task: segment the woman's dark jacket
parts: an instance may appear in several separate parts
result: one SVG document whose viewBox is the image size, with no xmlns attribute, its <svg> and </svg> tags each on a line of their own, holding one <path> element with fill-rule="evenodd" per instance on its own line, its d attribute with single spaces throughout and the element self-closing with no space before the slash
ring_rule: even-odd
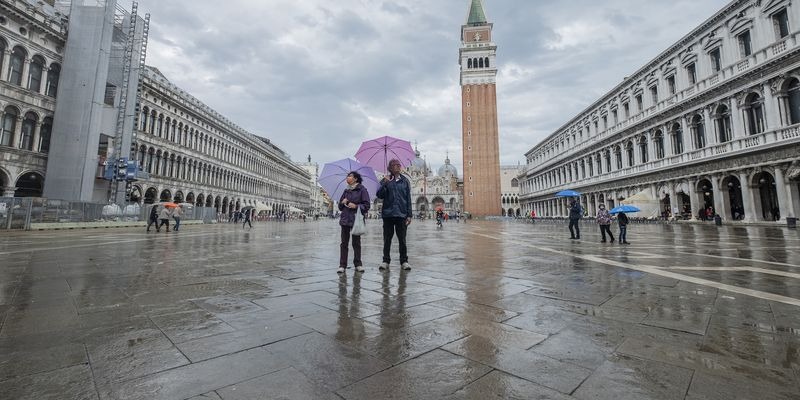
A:
<svg viewBox="0 0 800 400">
<path fill-rule="evenodd" d="M 393 180 L 382 181 L 381 185 L 375 197 L 383 200 L 382 213 L 382 218 L 408 218 L 412 217 L 411 197 L 411 187 L 409 179 L 405 175 L 401 174 Z"/>
<path fill-rule="evenodd" d="M 341 203 L 346 198 L 351 203 L 357 204 L 361 209 L 362 214 L 365 216 L 370 208 L 370 199 L 368 191 L 363 185 L 359 184 L 353 189 L 346 189 L 339 200 L 338 207 L 341 212 L 340 219 L 340 225 L 345 226 L 352 226 L 354 225 L 357 209 L 352 209 Z"/>
</svg>

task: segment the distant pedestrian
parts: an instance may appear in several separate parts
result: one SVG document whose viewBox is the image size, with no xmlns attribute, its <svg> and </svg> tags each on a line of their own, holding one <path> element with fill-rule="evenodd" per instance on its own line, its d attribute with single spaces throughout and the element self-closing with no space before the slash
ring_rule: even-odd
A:
<svg viewBox="0 0 800 400">
<path fill-rule="evenodd" d="M 362 184 L 363 178 L 357 171 L 351 171 L 346 178 L 347 187 L 338 202 L 338 209 L 341 211 L 339 223 L 341 227 L 340 258 L 339 265 L 337 273 L 341 274 L 345 272 L 347 266 L 349 246 L 351 237 L 354 256 L 353 261 L 356 271 L 361 272 L 365 271 L 361 257 L 361 235 L 353 236 L 351 232 L 357 218 L 367 215 L 370 208 L 370 197 L 368 191 Z M 360 208 L 361 215 L 357 212 Z"/>
<path fill-rule="evenodd" d="M 571 235 L 570 239 L 575 240 L 580 240 L 580 231 L 579 222 L 582 217 L 584 212 L 582 207 L 579 202 L 574 199 L 570 199 L 569 216 L 569 228 Z"/>
<path fill-rule="evenodd" d="M 243 211 L 243 223 L 242 225 L 244 230 L 245 224 L 249 225 L 249 228 L 252 229 L 251 216 L 252 209 L 248 209 L 248 210 Z"/>
<path fill-rule="evenodd" d="M 610 214 L 606 209 L 605 204 L 600 204 L 599 207 L 596 219 L 600 227 L 601 235 L 602 239 L 601 240 L 602 244 L 606 242 L 606 232 L 608 235 L 612 244 L 615 240 L 610 228 L 612 218 Z"/>
<path fill-rule="evenodd" d="M 399 244 L 400 262 L 402 269 L 410 270 L 411 266 L 408 262 L 408 255 L 406 241 L 407 226 L 412 222 L 411 186 L 409 179 L 401 174 L 401 163 L 396 158 L 389 161 L 388 169 L 390 174 L 382 179 L 376 197 L 383 200 L 381 215 L 383 220 L 383 261 L 379 268 L 383 270 L 388 270 L 391 259 L 390 254 L 392 239 L 396 232 Z"/>
<path fill-rule="evenodd" d="M 172 213 L 170 209 L 166 207 L 163 207 L 159 214 L 160 222 L 157 229 L 160 233 L 160 229 L 162 226 L 166 226 L 166 232 L 170 232 L 170 226 L 169 228 L 170 223 L 169 221 L 172 215 Z"/>
<path fill-rule="evenodd" d="M 627 240 L 627 225 L 629 224 L 629 220 L 627 216 L 624 212 L 620 212 L 617 218 L 620 230 L 619 235 L 619 243 L 624 245 L 631 244 Z"/>
<path fill-rule="evenodd" d="M 180 206 L 179 206 L 174 209 L 172 213 L 172 217 L 175 221 L 175 224 L 173 229 L 176 233 L 177 232 L 179 231 L 183 210 Z"/>
<path fill-rule="evenodd" d="M 150 227 L 153 225 L 157 226 L 156 227 L 157 232 L 160 232 L 158 217 L 159 217 L 158 210 L 158 205 L 153 205 L 150 211 L 150 212 L 148 220 L 147 230 L 148 234 L 150 231 Z"/>
</svg>

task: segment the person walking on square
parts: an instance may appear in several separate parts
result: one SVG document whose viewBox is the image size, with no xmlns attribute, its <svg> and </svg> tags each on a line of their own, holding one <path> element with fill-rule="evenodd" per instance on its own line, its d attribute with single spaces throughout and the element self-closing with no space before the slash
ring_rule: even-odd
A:
<svg viewBox="0 0 800 400">
<path fill-rule="evenodd" d="M 249 225 L 249 228 L 252 229 L 251 217 L 252 209 L 248 209 L 243 212 L 243 223 L 242 225 L 244 230 L 245 224 Z"/>
<path fill-rule="evenodd" d="M 608 235 L 612 244 L 615 240 L 610 228 L 612 218 L 608 210 L 606 210 L 605 204 L 600 203 L 596 219 L 600 227 L 601 235 L 602 239 L 601 240 L 602 244 L 606 242 L 606 232 Z"/>
<path fill-rule="evenodd" d="M 171 217 L 172 213 L 167 207 L 163 207 L 159 214 L 160 222 L 157 229 L 160 233 L 160 229 L 162 226 L 166 226 L 166 232 L 170 232 L 169 221 Z"/>
<path fill-rule="evenodd" d="M 624 212 L 620 212 L 618 216 L 618 222 L 620 230 L 619 235 L 619 244 L 626 244 L 624 245 L 631 244 L 627 240 L 627 225 L 629 224 L 629 220 L 627 216 Z"/>
<path fill-rule="evenodd" d="M 158 210 L 158 205 L 153 205 L 150 211 L 150 212 L 148 220 L 147 230 L 148 234 L 150 231 L 150 227 L 153 225 L 157 226 L 156 227 L 157 232 L 160 232 L 158 217 L 159 217 Z"/>
<path fill-rule="evenodd" d="M 571 236 L 570 239 L 576 240 L 580 240 L 580 233 L 579 222 L 583 215 L 583 210 L 581 204 L 574 199 L 570 199 L 569 216 L 569 228 Z"/>
<path fill-rule="evenodd" d="M 354 256 L 353 261 L 356 271 L 361 272 L 365 271 L 361 257 L 361 235 L 351 235 L 351 232 L 357 218 L 366 216 L 370 208 L 370 197 L 368 191 L 362 184 L 363 180 L 361 175 L 355 171 L 351 171 L 346 178 L 347 187 L 339 200 L 338 205 L 340 212 L 340 218 L 341 234 L 339 267 L 337 273 L 341 274 L 345 272 L 347 265 L 348 258 L 349 242 L 351 237 Z M 360 217 L 358 211 L 359 207 L 361 212 Z"/>
<path fill-rule="evenodd" d="M 174 209 L 172 213 L 172 217 L 175 221 L 174 227 L 173 230 L 174 232 L 178 232 L 180 227 L 181 220 L 183 212 L 182 208 L 179 206 Z"/>
<path fill-rule="evenodd" d="M 400 161 L 396 159 L 391 159 L 388 166 L 389 176 L 385 176 L 381 181 L 376 197 L 383 200 L 381 215 L 383 222 L 383 261 L 379 268 L 381 270 L 388 270 L 391 261 L 390 252 L 393 237 L 396 233 L 399 243 L 400 263 L 403 270 L 410 270 L 411 266 L 408 262 L 406 239 L 407 227 L 412 222 L 411 193 L 411 187 L 409 179 L 400 173 L 402 167 Z"/>
</svg>

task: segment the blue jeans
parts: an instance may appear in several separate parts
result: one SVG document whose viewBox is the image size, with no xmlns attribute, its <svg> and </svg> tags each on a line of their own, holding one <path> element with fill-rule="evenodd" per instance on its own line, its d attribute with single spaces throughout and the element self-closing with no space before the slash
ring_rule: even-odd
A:
<svg viewBox="0 0 800 400">
<path fill-rule="evenodd" d="M 175 219 L 175 224 L 173 229 L 174 231 L 178 231 L 180 226 L 181 218 L 179 217 L 173 217 L 174 221 Z"/>
<path fill-rule="evenodd" d="M 620 228 L 619 239 L 619 243 L 623 243 L 627 241 L 626 238 L 627 226 L 623 225 L 621 225 Z"/>
</svg>

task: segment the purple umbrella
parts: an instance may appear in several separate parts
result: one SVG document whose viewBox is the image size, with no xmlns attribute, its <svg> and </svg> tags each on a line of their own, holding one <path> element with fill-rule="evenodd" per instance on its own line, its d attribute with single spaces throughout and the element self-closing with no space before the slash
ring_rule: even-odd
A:
<svg viewBox="0 0 800 400">
<path fill-rule="evenodd" d="M 411 165 L 416 156 L 414 151 L 411 146 L 410 142 L 392 137 L 388 136 L 363 142 L 355 156 L 358 161 L 373 168 L 378 171 L 388 172 L 388 162 L 393 159 L 398 159 L 403 167 Z"/>
<path fill-rule="evenodd" d="M 348 158 L 325 164 L 319 178 L 319 183 L 328 194 L 334 203 L 338 202 L 347 186 L 346 177 L 351 171 L 355 171 L 362 175 L 362 184 L 368 191 L 371 198 L 373 199 L 380 185 L 374 171 L 371 167 L 361 164 L 354 160 Z"/>
</svg>

